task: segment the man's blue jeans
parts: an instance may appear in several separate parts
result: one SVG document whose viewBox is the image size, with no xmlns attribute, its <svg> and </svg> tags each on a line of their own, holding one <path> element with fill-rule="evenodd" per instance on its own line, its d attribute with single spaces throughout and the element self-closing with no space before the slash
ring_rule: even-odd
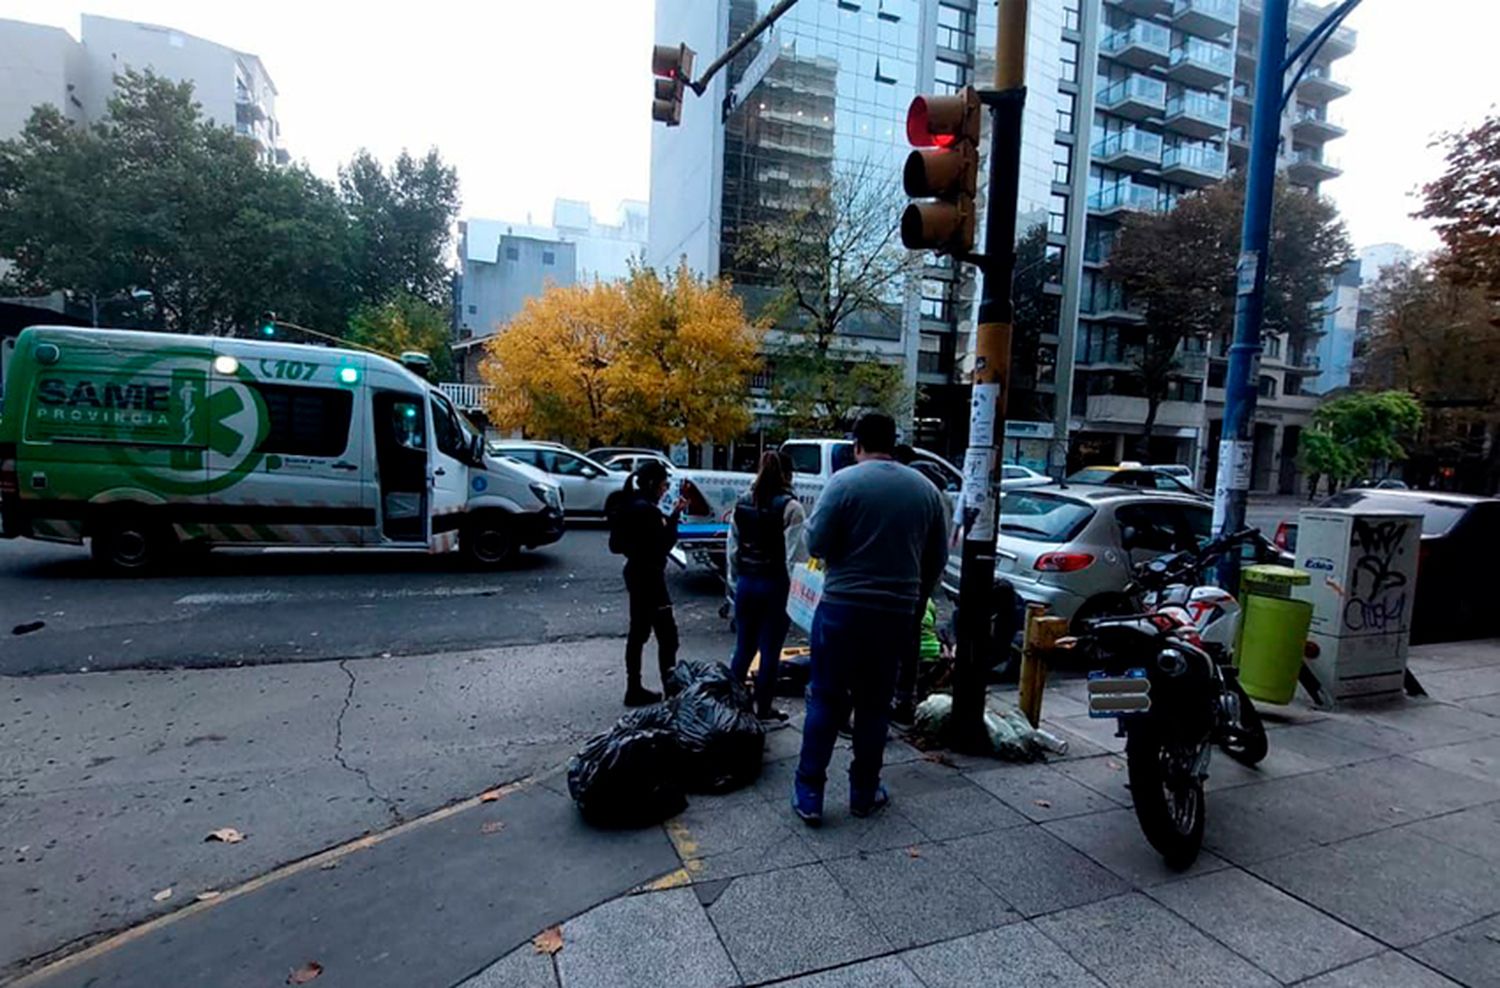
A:
<svg viewBox="0 0 1500 988">
<path fill-rule="evenodd" d="M 735 682 L 743 682 L 754 654 L 759 651 L 761 657 L 754 692 L 757 712 L 764 713 L 772 707 L 775 695 L 781 650 L 787 637 L 789 622 L 787 611 L 789 580 L 760 576 L 742 575 L 737 580 L 735 596 L 735 614 L 737 640 L 730 667 Z"/>
<path fill-rule="evenodd" d="M 914 606 L 869 607 L 824 601 L 817 607 L 811 631 L 811 677 L 807 693 L 807 711 L 796 781 L 803 787 L 821 795 L 838 732 L 853 705 L 853 762 L 850 769 L 851 801 L 872 798 L 879 783 L 895 679 L 902 650 L 909 649 Z"/>
</svg>

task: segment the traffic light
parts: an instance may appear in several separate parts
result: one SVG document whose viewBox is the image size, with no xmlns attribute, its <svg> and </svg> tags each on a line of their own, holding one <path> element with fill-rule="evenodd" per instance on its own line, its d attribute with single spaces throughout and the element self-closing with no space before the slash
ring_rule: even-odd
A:
<svg viewBox="0 0 1500 988">
<path fill-rule="evenodd" d="M 901 239 L 906 248 L 961 255 L 973 251 L 977 223 L 975 199 L 977 183 L 981 106 L 977 91 L 967 86 L 956 94 L 917 96 L 910 105 L 907 117 L 907 140 L 918 149 L 909 154 L 903 170 L 903 186 L 909 197 L 931 200 L 909 204 L 901 217 Z"/>
<path fill-rule="evenodd" d="M 271 312 L 267 312 L 262 314 L 259 324 L 259 332 L 261 336 L 268 339 L 277 337 L 277 322 L 275 313 Z"/>
<path fill-rule="evenodd" d="M 695 53 L 684 44 L 678 46 L 658 45 L 653 47 L 652 66 L 653 74 L 658 77 L 654 84 L 654 97 L 652 105 L 652 120 L 671 126 L 680 125 L 685 87 L 691 78 Z"/>
</svg>

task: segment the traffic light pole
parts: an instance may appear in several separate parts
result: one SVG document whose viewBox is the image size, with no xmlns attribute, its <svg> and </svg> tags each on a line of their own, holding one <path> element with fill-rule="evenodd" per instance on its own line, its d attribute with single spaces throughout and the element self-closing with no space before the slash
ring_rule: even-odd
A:
<svg viewBox="0 0 1500 988">
<path fill-rule="evenodd" d="M 1270 230 L 1281 116 L 1287 97 L 1324 42 L 1360 0 L 1345 0 L 1286 58 L 1289 0 L 1263 0 L 1254 94 L 1241 247 L 1237 268 L 1234 340 L 1230 349 L 1225 384 L 1225 405 L 1215 482 L 1213 530 L 1217 536 L 1243 529 L 1253 461 L 1253 426 L 1256 410 Z M 1219 561 L 1218 584 L 1234 593 L 1239 583 L 1240 557 L 1230 552 Z M 1305 59 L 1289 87 L 1283 88 L 1287 71 L 1299 56 Z"/>
<path fill-rule="evenodd" d="M 1013 307 L 1012 296 L 1020 164 L 1028 1 L 999 0 L 994 91 L 980 93 L 982 101 L 992 109 L 984 254 L 973 258 L 983 275 L 975 342 L 969 430 L 960 513 L 964 534 L 959 592 L 959 617 L 949 744 L 957 750 L 988 751 L 989 743 L 983 720 L 986 691 L 986 657 L 990 647 L 1001 461 L 1011 357 Z"/>
</svg>

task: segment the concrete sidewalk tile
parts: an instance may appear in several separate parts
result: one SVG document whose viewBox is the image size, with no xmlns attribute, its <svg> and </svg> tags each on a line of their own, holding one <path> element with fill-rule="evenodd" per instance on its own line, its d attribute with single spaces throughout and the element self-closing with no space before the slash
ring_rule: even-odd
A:
<svg viewBox="0 0 1500 988">
<path fill-rule="evenodd" d="M 1387 761 L 1361 763 L 1330 774 L 1330 785 L 1322 790 L 1328 798 L 1359 804 L 1383 822 L 1404 823 L 1500 799 L 1500 779 L 1482 777 L 1472 772 L 1461 773 L 1419 761 L 1415 757 L 1395 757 Z M 1458 763 L 1469 756 L 1460 752 L 1448 759 Z"/>
<path fill-rule="evenodd" d="M 1114 801 L 1075 781 L 1056 768 L 1043 764 L 1011 765 L 986 771 L 967 774 L 970 780 L 1032 820 L 1045 821 L 1111 809 L 1117 805 Z"/>
<path fill-rule="evenodd" d="M 739 977 L 696 896 L 690 889 L 678 889 L 620 897 L 567 922 L 563 927 L 563 948 L 555 955 L 562 988 L 628 988 L 633 985 L 647 988 L 667 984 L 700 985 L 704 988 L 739 985 Z"/>
<path fill-rule="evenodd" d="M 1413 823 L 1406 829 L 1483 858 L 1492 864 L 1500 865 L 1500 801 Z"/>
<path fill-rule="evenodd" d="M 1396 951 L 1387 952 L 1304 982 L 1298 988 L 1462 988 L 1457 983 L 1439 974 Z"/>
<path fill-rule="evenodd" d="M 1323 767 L 1332 767 L 1388 757 L 1389 752 L 1382 748 L 1364 744 L 1315 729 L 1322 721 L 1310 724 L 1289 726 L 1269 732 L 1269 747 L 1271 751 L 1281 750 L 1291 752 Z"/>
<path fill-rule="evenodd" d="M 1054 718 L 1049 723 L 1050 727 L 1056 728 L 1083 739 L 1106 752 L 1123 752 L 1126 739 L 1116 736 L 1117 724 L 1115 718 L 1096 718 L 1085 715 L 1079 716 Z"/>
<path fill-rule="evenodd" d="M 707 912 L 743 979 L 751 983 L 787 977 L 861 960 L 890 951 L 888 943 L 842 889 L 824 865 L 819 864 L 736 878 Z"/>
<path fill-rule="evenodd" d="M 1019 919 L 1003 900 L 972 875 L 966 865 L 940 844 L 921 844 L 905 848 L 828 862 L 829 871 L 893 946 L 902 949 L 995 927 Z"/>
<path fill-rule="evenodd" d="M 1466 709 L 1500 719 L 1500 693 L 1458 701 L 1459 705 Z"/>
<path fill-rule="evenodd" d="M 1500 666 L 1484 666 L 1465 669 L 1443 669 L 1439 671 L 1425 671 L 1419 674 L 1419 681 L 1430 696 L 1448 702 L 1455 702 L 1500 694 Z"/>
<path fill-rule="evenodd" d="M 1187 872 L 1173 871 L 1164 864 L 1160 855 L 1143 837 L 1133 809 L 1122 809 L 1046 823 L 1042 827 L 1138 888 L 1143 888 L 1182 879 L 1188 874 L 1204 873 L 1227 867 L 1227 862 L 1204 850 Z"/>
<path fill-rule="evenodd" d="M 1026 921 L 909 951 L 900 955 L 928 988 L 970 988 L 979 984 L 991 988 L 1103 988 L 1103 984 L 1063 950 Z"/>
<path fill-rule="evenodd" d="M 801 836 L 820 861 L 827 861 L 852 855 L 906 847 L 926 840 L 926 835 L 905 816 L 904 807 L 908 801 L 918 801 L 928 798 L 920 795 L 905 797 L 898 791 L 891 790 L 891 805 L 869 817 L 859 818 L 849 813 L 847 787 L 835 789 L 830 784 L 830 791 L 825 795 L 824 816 L 820 827 L 802 829 Z"/>
<path fill-rule="evenodd" d="M 1123 755 L 1105 754 L 1055 763 L 1053 767 L 1060 773 L 1098 793 L 1120 806 L 1132 806 L 1125 759 Z"/>
<path fill-rule="evenodd" d="M 1260 877 L 1370 935 L 1402 948 L 1450 931 L 1500 911 L 1500 868 L 1452 847 L 1411 832 L 1408 828 L 1397 828 L 1265 862 L 1252 868 Z"/>
<path fill-rule="evenodd" d="M 1383 946 L 1247 873 L 1236 870 L 1226 870 L 1151 889 L 1148 894 L 1198 928 L 1284 982 L 1297 981 L 1381 952 Z"/>
<path fill-rule="evenodd" d="M 1490 784 L 1500 781 L 1500 736 L 1427 749 L 1412 754 L 1411 758 L 1422 763 L 1466 776 Z"/>
<path fill-rule="evenodd" d="M 1500 985 L 1500 915 L 1428 941 L 1408 949 L 1407 954 L 1471 988 L 1495 988 Z"/>
<path fill-rule="evenodd" d="M 777 988 L 924 988 L 923 984 L 901 960 L 895 957 L 881 957 L 875 959 L 778 982 Z"/>
<path fill-rule="evenodd" d="M 559 988 L 552 957 L 538 952 L 528 943 L 506 955 L 475 976 L 463 982 L 458 988 Z"/>
<path fill-rule="evenodd" d="M 1038 928 L 1112 988 L 1160 988 L 1168 985 L 1201 988 L 1276 988 L 1276 981 L 1160 905 L 1142 895 L 1133 893 L 1043 917 L 1035 921 Z"/>
<path fill-rule="evenodd" d="M 752 795 L 749 800 L 718 807 L 708 800 L 696 800 L 682 813 L 666 824 L 667 833 L 695 880 L 711 880 L 805 864 L 817 860 L 817 855 L 803 838 L 804 826 L 785 805 L 775 806 Z"/>
<path fill-rule="evenodd" d="M 958 839 L 945 844 L 981 881 L 1024 916 L 1030 917 L 1116 895 L 1129 889 L 1126 882 L 1038 826 L 1027 826 Z"/>
<path fill-rule="evenodd" d="M 901 813 L 931 840 L 943 840 L 1029 824 L 1027 818 L 1002 802 L 993 795 L 964 779 L 960 779 L 960 786 L 935 792 L 909 794 L 904 790 L 892 789 L 893 794 L 899 794 Z"/>
<path fill-rule="evenodd" d="M 801 731 L 789 726 L 767 731 L 762 761 L 769 763 L 799 756 L 803 736 Z"/>
<path fill-rule="evenodd" d="M 1375 711 L 1340 713 L 1309 727 L 1310 730 L 1384 749 L 1394 754 L 1405 754 L 1423 749 L 1494 736 L 1500 729 L 1495 719 L 1480 713 L 1438 702 L 1409 700 L 1397 705 L 1383 707 Z"/>
</svg>

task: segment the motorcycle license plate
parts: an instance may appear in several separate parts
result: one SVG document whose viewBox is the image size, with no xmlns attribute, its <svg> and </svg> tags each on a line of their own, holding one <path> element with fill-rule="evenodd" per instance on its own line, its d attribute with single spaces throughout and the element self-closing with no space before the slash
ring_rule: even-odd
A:
<svg viewBox="0 0 1500 988">
<path fill-rule="evenodd" d="M 1117 717 L 1148 712 L 1151 706 L 1150 690 L 1151 685 L 1144 668 L 1135 668 L 1118 675 L 1113 675 L 1100 671 L 1090 672 L 1087 683 L 1087 694 L 1089 715 L 1096 718 Z"/>
</svg>

